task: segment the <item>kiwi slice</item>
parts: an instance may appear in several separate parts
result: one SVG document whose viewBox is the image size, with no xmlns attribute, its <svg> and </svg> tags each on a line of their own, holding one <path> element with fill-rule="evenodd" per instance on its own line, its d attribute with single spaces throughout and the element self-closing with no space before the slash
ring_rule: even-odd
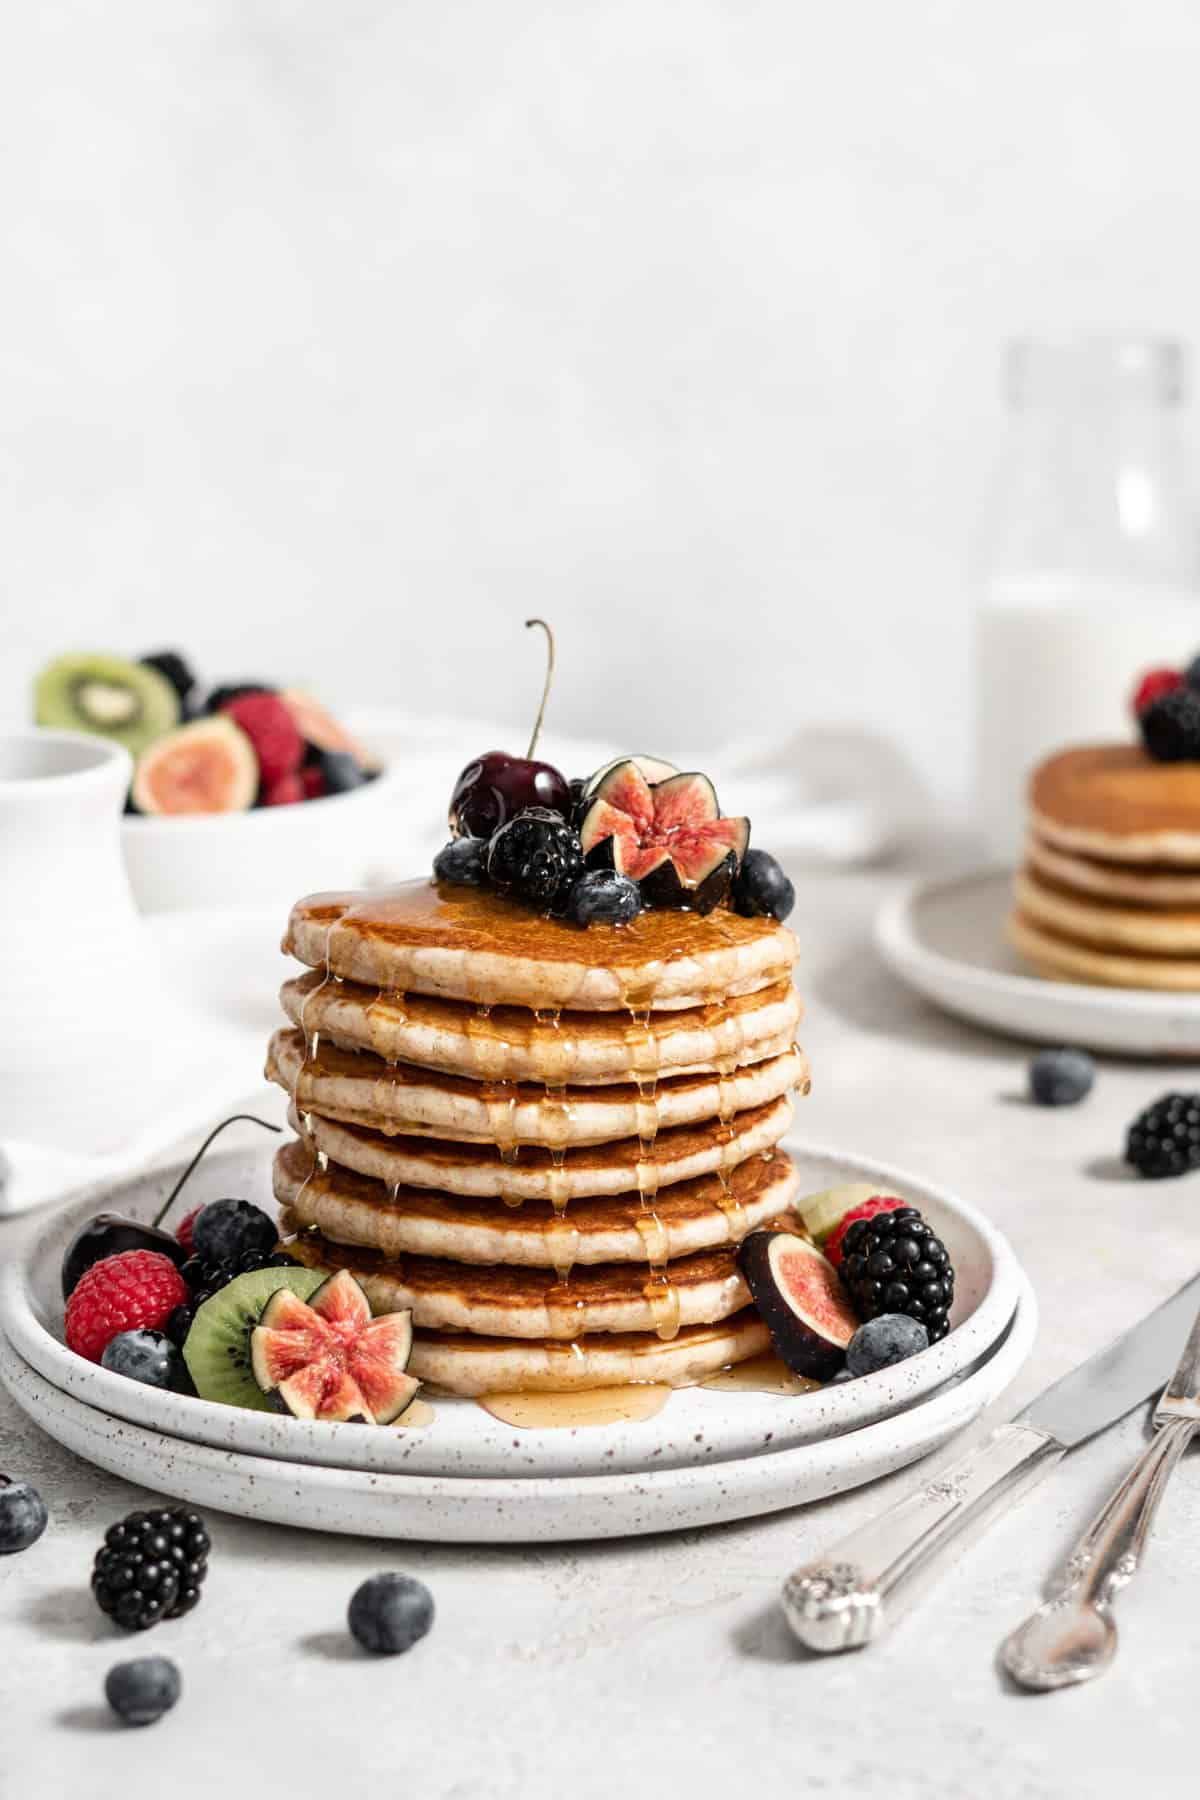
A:
<svg viewBox="0 0 1200 1800">
<path fill-rule="evenodd" d="M 210 1401 L 264 1411 L 274 1411 L 271 1401 L 258 1385 L 251 1368 L 249 1339 L 270 1297 L 282 1287 L 288 1287 L 305 1301 L 327 1280 L 327 1271 L 298 1267 L 276 1267 L 246 1272 L 215 1293 L 197 1310 L 182 1351 L 199 1397 Z"/>
<path fill-rule="evenodd" d="M 810 1235 L 818 1245 L 823 1245 L 851 1209 L 863 1203 L 881 1192 L 880 1186 L 861 1182 L 839 1185 L 808 1197 L 795 1204 Z"/>
<path fill-rule="evenodd" d="M 58 658 L 39 671 L 34 688 L 34 715 L 37 725 L 82 731 L 114 739 L 135 755 L 179 722 L 182 707 L 176 690 L 158 669 L 101 654 L 73 653 Z"/>
</svg>

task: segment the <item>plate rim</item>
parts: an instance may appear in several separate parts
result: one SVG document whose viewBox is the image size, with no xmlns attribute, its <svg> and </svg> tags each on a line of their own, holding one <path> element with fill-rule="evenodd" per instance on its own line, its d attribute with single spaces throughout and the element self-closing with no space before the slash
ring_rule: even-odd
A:
<svg viewBox="0 0 1200 1800">
<path fill-rule="evenodd" d="M 61 1230 L 67 1215 L 93 1207 L 101 1195 L 91 1194 L 45 1214 L 0 1275 L 0 1326 L 24 1361 L 57 1389 L 98 1412 L 224 1451 L 267 1456 L 279 1455 L 278 1448 L 262 1442 L 265 1420 L 277 1432 L 291 1431 L 298 1462 L 306 1445 L 311 1466 L 365 1466 L 383 1473 L 381 1465 L 353 1454 L 364 1447 L 360 1427 L 283 1419 L 188 1398 L 186 1420 L 168 1409 L 182 1406 L 183 1397 L 146 1390 L 94 1365 L 85 1365 L 41 1322 L 31 1277 L 32 1264 L 44 1251 L 47 1236 Z M 930 1359 L 919 1392 L 913 1397 L 911 1375 L 890 1369 L 828 1392 L 826 1403 L 835 1409 L 834 1425 L 807 1443 L 856 1432 L 911 1405 L 924 1405 L 948 1382 L 968 1375 L 1011 1323 L 1024 1271 L 1005 1235 L 977 1208 L 943 1186 L 891 1165 L 848 1153 L 837 1146 L 804 1142 L 794 1130 L 784 1141 L 803 1156 L 823 1159 L 850 1171 L 849 1180 L 862 1178 L 903 1193 L 916 1187 L 977 1233 L 991 1260 L 991 1280 L 973 1313 L 944 1341 L 922 1354 Z M 397 1433 L 396 1461 L 412 1468 L 426 1460 L 418 1433 L 404 1449 Z M 526 1465 L 535 1465 L 539 1439 L 558 1445 L 565 1433 L 522 1433 Z M 85 1380 L 94 1397 L 83 1399 L 77 1388 Z M 153 1178 L 170 1181 L 171 1170 L 153 1170 Z M 546 1453 L 566 1459 L 566 1452 L 551 1448 Z M 351 1455 L 352 1463 L 340 1464 L 340 1455 Z M 715 1452 L 704 1460 L 727 1460 Z M 536 1472 L 513 1478 L 538 1479 Z M 495 1479 L 488 1475 L 473 1475 L 468 1479 Z"/>
<path fill-rule="evenodd" d="M 796 1508 L 871 1482 L 934 1453 L 1006 1393 L 1033 1349 L 1039 1320 L 1036 1296 L 1027 1276 L 1019 1269 L 1017 1303 L 1007 1332 L 983 1364 L 927 1401 L 878 1420 L 875 1424 L 816 1444 L 789 1446 L 736 1460 L 622 1474 L 480 1477 L 376 1473 L 317 1466 L 217 1449 L 112 1418 L 56 1388 L 23 1360 L 0 1330 L 0 1382 L 23 1413 L 75 1454 L 127 1481 L 157 1490 L 162 1469 L 125 1469 L 91 1459 L 84 1448 L 57 1435 L 58 1413 L 94 1437 L 98 1421 L 108 1420 L 110 1439 L 164 1461 L 172 1481 L 184 1484 L 177 1497 L 247 1518 L 347 1535 L 441 1542 L 583 1541 L 687 1529 Z M 198 1465 L 213 1483 L 231 1476 L 267 1505 L 248 1512 L 231 1500 L 196 1499 L 185 1490 L 189 1465 Z M 286 1503 L 305 1488 L 336 1503 L 322 1524 L 290 1516 Z M 392 1509 L 385 1524 L 353 1521 L 335 1505 L 349 1496 L 364 1507 L 372 1497 Z M 573 1529 L 567 1517 L 572 1508 L 597 1505 L 605 1516 L 600 1529 Z M 410 1528 L 399 1515 L 406 1502 L 409 1510 L 427 1505 L 438 1509 Z M 629 1518 L 623 1509 L 639 1503 L 664 1510 Z M 812 1483 L 816 1464 L 820 1491 L 794 1497 Z M 276 1514 L 269 1497 L 272 1483 L 282 1489 Z M 924 1432 L 910 1429 L 915 1418 L 923 1420 Z"/>
</svg>

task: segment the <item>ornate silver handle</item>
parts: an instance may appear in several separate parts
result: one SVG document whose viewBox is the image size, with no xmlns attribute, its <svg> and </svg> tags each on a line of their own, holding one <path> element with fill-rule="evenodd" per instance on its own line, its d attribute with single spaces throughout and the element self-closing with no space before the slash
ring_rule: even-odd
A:
<svg viewBox="0 0 1200 1800">
<path fill-rule="evenodd" d="M 1112 1497 L 1084 1533 L 1063 1570 L 1058 1592 L 1007 1638 L 1000 1653 L 1005 1668 L 1018 1684 L 1041 1692 L 1093 1679 L 1109 1665 L 1117 1648 L 1117 1631 L 1110 1614 L 1114 1598 L 1135 1573 L 1146 1547 L 1156 1510 L 1171 1474 L 1200 1421 L 1180 1416 L 1164 1423 Z"/>
<path fill-rule="evenodd" d="M 829 1652 L 861 1647 L 875 1640 L 930 1580 L 943 1553 L 968 1530 L 980 1528 L 996 1504 L 1014 1498 L 1064 1455 L 1064 1447 L 1048 1434 L 1028 1425 L 1010 1423 L 995 1430 L 985 1441 L 871 1523 L 851 1534 L 823 1557 L 795 1571 L 783 1586 L 782 1607 L 791 1630 L 810 1650 Z"/>
</svg>

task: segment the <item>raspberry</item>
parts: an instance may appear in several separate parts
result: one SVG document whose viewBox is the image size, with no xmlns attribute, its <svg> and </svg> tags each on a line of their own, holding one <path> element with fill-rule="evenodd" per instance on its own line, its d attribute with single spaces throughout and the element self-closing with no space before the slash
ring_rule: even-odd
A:
<svg viewBox="0 0 1200 1800">
<path fill-rule="evenodd" d="M 174 1308 L 188 1301 L 190 1291 L 170 1257 L 155 1251 L 132 1250 L 102 1259 L 85 1272 L 68 1299 L 65 1313 L 66 1341 L 71 1350 L 97 1364 L 111 1339 L 124 1331 L 141 1328 L 161 1331 Z"/>
<path fill-rule="evenodd" d="M 324 797 L 327 792 L 327 785 L 324 773 L 320 767 L 314 764 L 301 770 L 301 777 L 305 799 L 314 799 Z"/>
<path fill-rule="evenodd" d="M 190 1257 L 194 1253 L 193 1234 L 193 1229 L 197 1216 L 203 1208 L 198 1205 L 185 1215 L 177 1227 L 174 1235 L 177 1241 Z"/>
<path fill-rule="evenodd" d="M 1135 718 L 1139 718 L 1153 703 L 1164 695 L 1184 685 L 1184 677 L 1176 670 L 1164 667 L 1156 667 L 1141 676 L 1132 700 L 1132 710 Z"/>
<path fill-rule="evenodd" d="M 907 1203 L 899 1198 L 876 1195 L 852 1208 L 845 1214 L 828 1239 L 823 1247 L 826 1258 L 836 1267 L 840 1266 L 842 1259 L 842 1242 L 851 1225 L 860 1220 L 869 1219 L 881 1214 L 906 1207 Z"/>
<path fill-rule="evenodd" d="M 268 787 L 298 770 L 305 752 L 304 743 L 288 708 L 277 695 L 263 692 L 246 694 L 229 701 L 222 709 L 250 738 L 258 761 L 263 784 Z"/>
<path fill-rule="evenodd" d="M 299 774 L 292 772 L 284 775 L 266 785 L 262 795 L 262 806 L 272 806 L 290 804 L 303 801 L 306 797 L 303 781 Z"/>
</svg>

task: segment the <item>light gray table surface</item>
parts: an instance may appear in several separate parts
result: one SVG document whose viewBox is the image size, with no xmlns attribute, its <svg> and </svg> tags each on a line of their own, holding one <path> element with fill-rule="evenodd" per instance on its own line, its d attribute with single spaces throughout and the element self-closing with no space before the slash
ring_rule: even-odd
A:
<svg viewBox="0 0 1200 1800">
<path fill-rule="evenodd" d="M 186 1800 L 214 1792 L 360 1795 L 376 1783 L 417 1800 L 599 1800 L 604 1797 L 859 1795 L 875 1800 L 962 1796 L 1009 1800 L 1197 1792 L 1195 1688 L 1200 1667 L 1200 1454 L 1186 1459 L 1168 1493 L 1147 1565 L 1119 1602 L 1122 1654 L 1109 1676 L 1085 1689 L 1036 1699 L 1010 1690 L 994 1665 L 997 1642 L 1034 1602 L 1051 1562 L 1138 1450 L 1146 1424 L 1143 1412 L 1075 1455 L 969 1553 L 881 1647 L 832 1660 L 808 1659 L 789 1642 L 775 1607 L 782 1575 L 914 1484 L 915 1470 L 793 1513 L 675 1536 L 543 1549 L 406 1546 L 321 1536 L 211 1515 L 214 1551 L 203 1604 L 188 1620 L 128 1640 L 95 1611 L 86 1581 L 104 1527 L 147 1496 L 63 1452 L 0 1394 L 0 1470 L 35 1481 L 51 1507 L 52 1527 L 29 1553 L 0 1560 L 0 1794 L 7 1800 Z M 956 1188 L 1006 1229 L 1039 1294 L 1042 1329 L 1032 1359 L 993 1416 L 1004 1416 L 1179 1285 L 1200 1261 L 1200 1178 L 1149 1184 L 1124 1178 L 1117 1161 L 1128 1118 L 1163 1091 L 1194 1079 L 1181 1070 L 1107 1062 L 1086 1105 L 1054 1113 L 1023 1101 L 1026 1048 L 953 1023 L 909 995 L 882 970 L 869 947 L 870 918 L 897 871 L 803 878 L 796 916 L 814 1088 L 799 1117 L 811 1138 L 902 1164 Z M 405 1658 L 370 1660 L 355 1652 L 343 1628 L 347 1599 L 363 1576 L 385 1567 L 420 1575 L 435 1593 L 434 1632 Z M 103 1674 L 115 1659 L 155 1650 L 178 1660 L 186 1691 L 174 1715 L 146 1732 L 112 1726 L 102 1703 Z M 11 1255 L 24 1225 L 0 1225 L 0 1257 Z M 279 979 L 268 947 L 263 984 Z"/>
</svg>

